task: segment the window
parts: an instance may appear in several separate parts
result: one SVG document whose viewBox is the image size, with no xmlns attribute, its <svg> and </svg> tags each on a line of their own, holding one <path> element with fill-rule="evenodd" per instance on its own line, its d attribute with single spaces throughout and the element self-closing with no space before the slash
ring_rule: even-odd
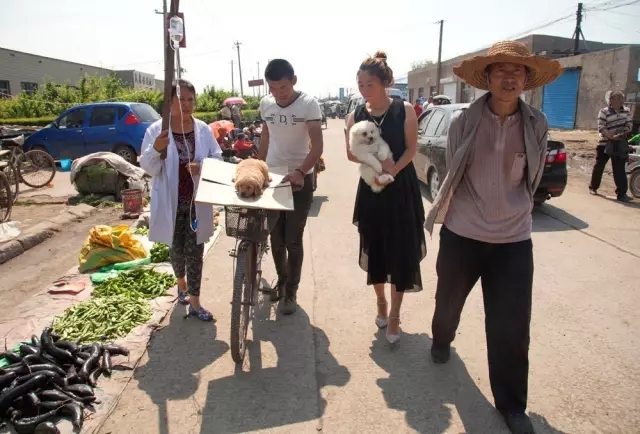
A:
<svg viewBox="0 0 640 434">
<path fill-rule="evenodd" d="M 418 98 L 420 98 L 424 97 L 424 87 L 420 87 L 418 90 Z"/>
<path fill-rule="evenodd" d="M 6 80 L 0 80 L 0 98 L 9 98 L 11 95 L 10 86 L 10 82 Z"/>
<path fill-rule="evenodd" d="M 110 126 L 115 124 L 117 111 L 115 107 L 94 107 L 92 110 L 90 119 L 89 123 L 89 127 Z"/>
<path fill-rule="evenodd" d="M 131 109 L 140 120 L 142 122 L 154 122 L 162 117 L 155 111 L 155 109 L 148 104 L 140 103 L 131 104 Z"/>
<path fill-rule="evenodd" d="M 422 114 L 419 122 L 418 129 L 420 133 L 424 133 L 427 124 L 431 114 L 434 110 L 430 109 L 426 111 L 426 112 Z"/>
<path fill-rule="evenodd" d="M 424 134 L 427 136 L 436 136 L 436 132 L 441 122 L 445 115 L 443 110 L 435 110 L 433 114 L 430 118 L 425 130 Z"/>
<path fill-rule="evenodd" d="M 409 100 L 410 102 L 414 102 L 415 101 L 414 96 L 414 91 L 413 89 L 409 89 Z"/>
<path fill-rule="evenodd" d="M 21 82 L 21 90 L 29 94 L 32 94 L 36 92 L 38 88 L 38 84 L 37 83 L 29 82 Z"/>
<path fill-rule="evenodd" d="M 117 118 L 120 119 L 122 119 L 128 111 L 128 109 L 122 106 L 120 106 L 117 108 L 118 112 Z"/>
<path fill-rule="evenodd" d="M 69 112 L 61 118 L 58 122 L 58 128 L 63 129 L 83 128 L 84 122 L 86 117 L 87 109 L 85 108 L 79 108 Z"/>
</svg>

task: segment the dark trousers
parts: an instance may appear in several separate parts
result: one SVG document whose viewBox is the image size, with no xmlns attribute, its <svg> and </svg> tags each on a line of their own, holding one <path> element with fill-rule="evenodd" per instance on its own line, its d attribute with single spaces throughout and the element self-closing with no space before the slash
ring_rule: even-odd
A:
<svg viewBox="0 0 640 434">
<path fill-rule="evenodd" d="M 432 324 L 433 346 L 448 346 L 454 339 L 466 298 L 477 281 L 481 280 L 485 313 L 485 323 L 490 381 L 496 408 L 501 411 L 512 412 L 525 412 L 527 402 L 531 306 L 532 300 L 533 264 L 532 240 L 512 243 L 494 244 L 477 241 L 457 235 L 443 226 L 440 232 L 440 245 L 436 266 L 437 275 L 436 306 Z"/>
<path fill-rule="evenodd" d="M 287 291 L 296 292 L 301 278 L 301 272 L 303 260 L 303 236 L 307 218 L 313 198 L 313 174 L 304 176 L 304 186 L 299 190 L 293 192 L 294 211 L 279 211 L 271 233 L 271 246 L 272 254 L 278 276 L 278 284 L 285 284 Z"/>
<path fill-rule="evenodd" d="M 613 176 L 616 187 L 616 193 L 617 197 L 622 197 L 626 195 L 628 190 L 628 183 L 625 166 L 627 159 L 626 157 L 611 157 L 605 153 L 605 144 L 597 145 L 596 152 L 596 158 L 591 177 L 590 189 L 595 190 L 599 189 L 605 166 L 611 158 Z"/>
<path fill-rule="evenodd" d="M 178 205 L 174 229 L 173 241 L 169 251 L 170 259 L 174 273 L 177 278 L 183 278 L 186 274 L 189 295 L 195 296 L 199 296 L 200 292 L 203 267 L 204 243 L 200 244 L 197 243 L 197 233 L 193 231 L 191 226 L 195 220 L 196 216 L 195 206 L 191 208 L 191 214 L 189 211 L 190 203 Z"/>
</svg>

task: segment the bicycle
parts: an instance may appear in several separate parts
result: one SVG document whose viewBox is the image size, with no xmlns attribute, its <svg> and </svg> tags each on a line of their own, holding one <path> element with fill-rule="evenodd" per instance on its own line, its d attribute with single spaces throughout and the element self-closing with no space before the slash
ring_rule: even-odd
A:
<svg viewBox="0 0 640 434">
<path fill-rule="evenodd" d="M 4 172 L 0 172 L 0 223 L 4 223 L 10 219 L 13 203 L 12 194 L 9 182 Z"/>
<path fill-rule="evenodd" d="M 55 176 L 56 172 L 55 160 L 46 151 L 39 149 L 33 149 L 26 152 L 23 151 L 24 139 L 24 134 L 17 137 L 1 139 L 0 144 L 8 149 L 0 150 L 0 160 L 8 162 L 10 166 L 14 168 L 17 175 L 14 180 L 17 185 L 21 182 L 30 187 L 35 188 L 40 188 L 49 184 Z M 39 174 L 45 174 L 42 182 L 37 182 L 29 175 L 37 175 Z M 19 187 L 15 185 L 16 195 Z M 45 169 L 49 169 L 48 173 Z"/>
<path fill-rule="evenodd" d="M 20 181 L 16 167 L 12 165 L 7 161 L 0 161 L 0 170 L 6 177 L 9 183 L 10 189 L 12 196 L 12 203 L 16 201 L 19 191 Z M 6 152 L 11 152 L 7 151 L 0 150 L 0 157 Z"/>
<path fill-rule="evenodd" d="M 254 209 L 232 206 L 226 206 L 225 211 L 225 229 L 228 236 L 236 238 L 236 248 L 231 250 L 230 256 L 234 257 L 234 269 L 233 292 L 231 306 L 231 327 L 230 346 L 232 359 L 239 364 L 243 362 L 246 351 L 247 330 L 254 306 L 256 305 L 262 279 L 262 260 L 269 249 L 267 239 L 270 232 L 269 211 L 262 209 Z"/>
</svg>

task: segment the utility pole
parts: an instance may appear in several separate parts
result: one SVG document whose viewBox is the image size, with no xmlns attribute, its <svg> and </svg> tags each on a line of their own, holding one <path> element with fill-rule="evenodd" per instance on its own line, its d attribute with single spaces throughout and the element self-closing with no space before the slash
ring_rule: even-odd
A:
<svg viewBox="0 0 640 434">
<path fill-rule="evenodd" d="M 584 35 L 582 32 L 581 25 L 583 17 L 583 3 L 578 3 L 578 6 L 576 14 L 576 26 L 572 38 L 574 41 L 574 55 L 578 55 L 580 51 L 579 49 L 580 37 L 584 40 Z"/>
<path fill-rule="evenodd" d="M 232 90 L 232 94 L 236 93 L 235 92 L 234 79 L 234 63 L 233 58 L 230 62 L 231 66 L 231 78 Z"/>
<path fill-rule="evenodd" d="M 242 71 L 241 66 L 240 51 L 240 47 L 241 43 L 237 40 L 234 44 L 237 50 L 238 58 L 239 80 L 240 78 L 240 95 L 242 98 L 243 94 L 243 86 Z"/>
<path fill-rule="evenodd" d="M 440 93 L 441 68 L 442 41 L 443 39 L 443 20 L 439 20 L 441 21 L 435 22 L 440 24 L 439 42 L 439 46 L 437 64 L 436 87 L 436 94 L 439 95 Z"/>
<path fill-rule="evenodd" d="M 260 73 L 260 63 L 258 60 L 257 65 L 257 74 L 259 80 L 261 74 Z M 258 97 L 260 97 L 261 92 L 261 88 L 259 85 L 258 87 Z"/>
<path fill-rule="evenodd" d="M 166 65 L 167 59 L 166 55 L 167 55 L 166 49 L 168 38 L 168 30 L 166 26 L 167 8 L 167 0 L 163 0 L 163 10 L 162 12 L 157 10 L 156 8 L 155 13 L 157 14 L 161 14 L 163 18 L 162 20 L 163 38 L 163 44 L 164 62 L 165 67 Z"/>
<path fill-rule="evenodd" d="M 163 15 L 163 29 L 165 44 L 165 64 L 164 87 L 164 95 L 162 107 L 162 130 L 169 130 L 171 96 L 172 84 L 174 75 L 175 63 L 175 58 L 170 39 L 168 35 L 167 17 L 176 15 L 178 13 L 179 5 L 179 0 L 171 0 L 170 10 L 168 15 L 166 14 Z M 161 158 L 166 158 L 166 148 L 161 155 Z M 166 9 L 166 0 L 165 1 L 165 11 Z"/>
</svg>

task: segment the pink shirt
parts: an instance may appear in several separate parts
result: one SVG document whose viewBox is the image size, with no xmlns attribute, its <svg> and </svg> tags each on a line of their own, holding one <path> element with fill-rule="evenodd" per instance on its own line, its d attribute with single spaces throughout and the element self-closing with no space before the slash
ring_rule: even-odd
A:
<svg viewBox="0 0 640 434">
<path fill-rule="evenodd" d="M 453 194 L 444 222 L 448 229 L 461 236 L 488 243 L 505 243 L 523 241 L 531 237 L 533 199 L 527 187 L 527 160 L 525 150 L 523 124 L 520 111 L 510 116 L 503 122 L 484 105 L 480 123 L 473 142 L 470 156 L 461 181 Z"/>
</svg>

